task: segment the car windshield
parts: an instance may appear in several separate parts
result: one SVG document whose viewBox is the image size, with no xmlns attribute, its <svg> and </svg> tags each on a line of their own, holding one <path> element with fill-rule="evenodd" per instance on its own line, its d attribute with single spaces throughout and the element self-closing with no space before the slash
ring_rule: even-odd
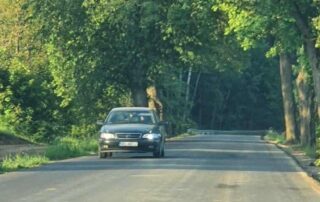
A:
<svg viewBox="0 0 320 202">
<path fill-rule="evenodd" d="M 155 122 L 155 120 L 153 114 L 149 111 L 112 111 L 107 118 L 107 124 L 132 124 L 130 123 L 135 124 L 139 123 L 142 124 L 154 124 Z"/>
</svg>

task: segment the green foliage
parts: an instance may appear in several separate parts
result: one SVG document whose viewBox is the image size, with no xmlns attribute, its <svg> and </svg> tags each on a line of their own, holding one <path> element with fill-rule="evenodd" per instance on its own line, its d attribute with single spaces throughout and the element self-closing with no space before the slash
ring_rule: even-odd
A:
<svg viewBox="0 0 320 202">
<path fill-rule="evenodd" d="M 24 168 L 29 168 L 36 167 L 42 164 L 49 162 L 48 158 L 44 156 L 40 155 L 35 155 L 17 154 L 19 155 L 9 156 L 5 157 L 0 167 L 0 171 L 6 172 Z"/>
<path fill-rule="evenodd" d="M 264 57 L 265 48 L 261 43 L 259 49 L 252 50 L 248 51 L 243 55 L 242 70 L 238 71 L 227 70 L 223 71 L 213 71 L 210 73 L 203 73 L 202 78 L 200 82 L 198 95 L 196 98 L 195 105 L 192 113 L 195 121 L 199 124 L 201 128 L 228 129 L 263 129 L 273 127 L 282 130 L 282 113 L 281 98 L 279 84 L 278 62 L 274 59 L 268 59 Z M 268 82 L 272 80 L 274 82 Z"/>
<path fill-rule="evenodd" d="M 98 149 L 98 145 L 97 140 L 92 138 L 90 139 L 84 139 L 68 137 L 64 137 L 54 142 L 52 146 L 51 144 L 47 149 L 45 153 L 45 156 L 51 160 L 56 160 L 63 159 L 85 155 L 92 154 L 90 153 L 95 153 Z"/>
<path fill-rule="evenodd" d="M 319 4 L 319 0 L 313 0 L 313 4 L 311 5 L 314 7 L 311 7 L 312 8 L 314 9 L 312 13 L 315 14 L 312 17 L 312 28 L 314 28 L 316 35 L 316 47 L 319 48 L 320 46 L 320 16 L 319 12 L 320 8 Z M 310 8 L 310 6 L 310 3 L 309 6 L 305 6 L 309 8 Z"/>
<path fill-rule="evenodd" d="M 131 106 L 135 104 L 135 92 L 153 84 L 157 87 L 159 96 L 164 105 L 165 119 L 173 124 L 174 133 L 179 133 L 197 124 L 201 127 L 214 128 L 250 128 L 283 127 L 279 118 L 282 114 L 278 84 L 277 64 L 274 59 L 267 59 L 262 56 L 269 50 L 269 55 L 276 55 L 281 47 L 295 46 L 288 42 L 298 42 L 292 20 L 287 13 L 277 13 L 286 5 L 275 6 L 271 0 L 256 5 L 248 0 L 245 5 L 239 1 L 205 1 L 201 0 L 163 1 L 139 0 L 126 1 L 122 0 L 76 0 L 72 1 L 22 0 L 4 0 L 4 4 L 0 5 L 1 25 L 0 46 L 0 122 L 2 127 L 16 134 L 25 136 L 34 141 L 44 141 L 49 142 L 68 135 L 74 138 L 85 138 L 94 137 L 98 130 L 95 124 L 96 120 L 103 119 L 111 108 L 121 106 Z M 193 68 L 190 87 L 187 83 L 187 68 Z M 82 153 L 77 149 L 61 146 L 72 153 Z M 190 89 L 190 99 L 186 98 L 186 88 Z M 196 88 L 197 75 L 201 75 L 198 88 Z M 269 34 L 276 35 L 275 39 L 270 39 Z M 257 49 L 244 52 L 253 46 Z M 17 39 L 14 33 L 22 33 Z"/>
<path fill-rule="evenodd" d="M 295 65 L 293 65 L 293 70 L 295 75 L 296 75 L 300 72 L 298 71 L 302 71 L 306 73 L 306 78 L 305 78 L 309 84 L 310 85 L 312 85 L 312 74 L 310 65 L 305 51 L 305 47 L 303 46 L 297 49 L 297 51 L 296 56 L 297 54 L 297 64 Z"/>
<path fill-rule="evenodd" d="M 303 147 L 301 148 L 304 153 L 308 156 L 312 158 L 316 158 L 317 156 L 316 149 L 315 147 L 305 146 L 307 147 Z"/>
<path fill-rule="evenodd" d="M 13 73 L 7 72 L 8 76 L 15 79 L 12 79 L 3 85 L 5 90 L 0 93 L 1 104 L 0 105 L 0 112 L 2 115 L 0 119 L 1 126 L 18 135 L 24 136 L 32 141 L 48 140 L 51 138 L 46 135 L 49 134 L 57 134 L 61 128 L 55 115 L 58 109 L 58 102 L 50 89 L 47 88 L 47 82 L 38 73 L 38 77 L 31 75 Z"/>
<path fill-rule="evenodd" d="M 6 30 L 6 32 L 1 32 L 0 37 L 1 44 L 0 48 L 1 52 L 0 57 L 1 64 L 0 69 L 0 125 L 16 135 L 24 137 L 32 141 L 47 141 L 51 139 L 53 135 L 58 135 L 63 127 L 58 119 L 61 114 L 59 111 L 59 99 L 54 94 L 51 83 L 52 79 L 46 67 L 46 57 L 44 54 L 41 41 L 36 40 L 36 34 L 40 26 L 34 21 L 28 20 L 31 10 L 25 7 L 27 0 L 21 0 L 11 1 L 5 0 L 0 6 L 0 10 L 5 11 L 1 14 L 4 23 L 1 24 L 1 30 Z"/>
<path fill-rule="evenodd" d="M 295 51 L 297 47 L 303 42 L 295 24 L 295 19 L 291 16 L 292 4 L 281 1 L 268 0 L 266 1 L 248 1 L 244 4 L 242 0 L 230 1 L 218 0 L 216 5 L 212 7 L 213 11 L 218 12 L 220 11 L 227 15 L 228 19 L 228 25 L 225 30 L 225 34 L 229 34 L 234 33 L 244 50 L 256 47 L 259 42 L 266 41 L 272 42 L 272 47 L 265 53 L 268 57 L 277 55 L 281 52 L 286 51 L 288 52 Z"/>
</svg>

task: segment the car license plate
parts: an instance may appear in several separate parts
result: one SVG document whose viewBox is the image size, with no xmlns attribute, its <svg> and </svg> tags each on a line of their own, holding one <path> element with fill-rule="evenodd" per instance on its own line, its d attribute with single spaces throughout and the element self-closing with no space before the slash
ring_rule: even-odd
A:
<svg viewBox="0 0 320 202">
<path fill-rule="evenodd" d="M 124 147 L 137 147 L 138 146 L 138 142 L 121 142 L 120 141 L 119 146 Z"/>
</svg>

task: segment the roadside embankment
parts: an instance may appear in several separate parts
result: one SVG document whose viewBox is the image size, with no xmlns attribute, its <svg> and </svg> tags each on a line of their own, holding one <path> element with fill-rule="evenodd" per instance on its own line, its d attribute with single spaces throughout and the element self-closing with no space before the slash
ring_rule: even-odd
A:
<svg viewBox="0 0 320 202">
<path fill-rule="evenodd" d="M 42 146 L 27 144 L 28 145 L 21 144 L 17 144 L 19 145 L 0 145 L 0 161 L 2 161 L 5 157 L 20 154 L 39 155 L 44 153 L 47 147 L 48 146 Z"/>
</svg>

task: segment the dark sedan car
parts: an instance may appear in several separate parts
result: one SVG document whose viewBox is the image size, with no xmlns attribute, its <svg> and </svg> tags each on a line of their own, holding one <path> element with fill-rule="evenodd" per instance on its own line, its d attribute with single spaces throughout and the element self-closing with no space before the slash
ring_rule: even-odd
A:
<svg viewBox="0 0 320 202">
<path fill-rule="evenodd" d="M 151 109 L 142 107 L 125 107 L 121 108 L 115 108 L 111 110 L 106 119 L 102 126 L 100 130 L 99 147 L 99 157 L 104 158 L 111 157 L 114 152 L 152 152 L 154 157 L 164 157 L 164 151 L 166 134 L 165 127 L 165 122 L 160 121 L 155 111 Z"/>
</svg>

